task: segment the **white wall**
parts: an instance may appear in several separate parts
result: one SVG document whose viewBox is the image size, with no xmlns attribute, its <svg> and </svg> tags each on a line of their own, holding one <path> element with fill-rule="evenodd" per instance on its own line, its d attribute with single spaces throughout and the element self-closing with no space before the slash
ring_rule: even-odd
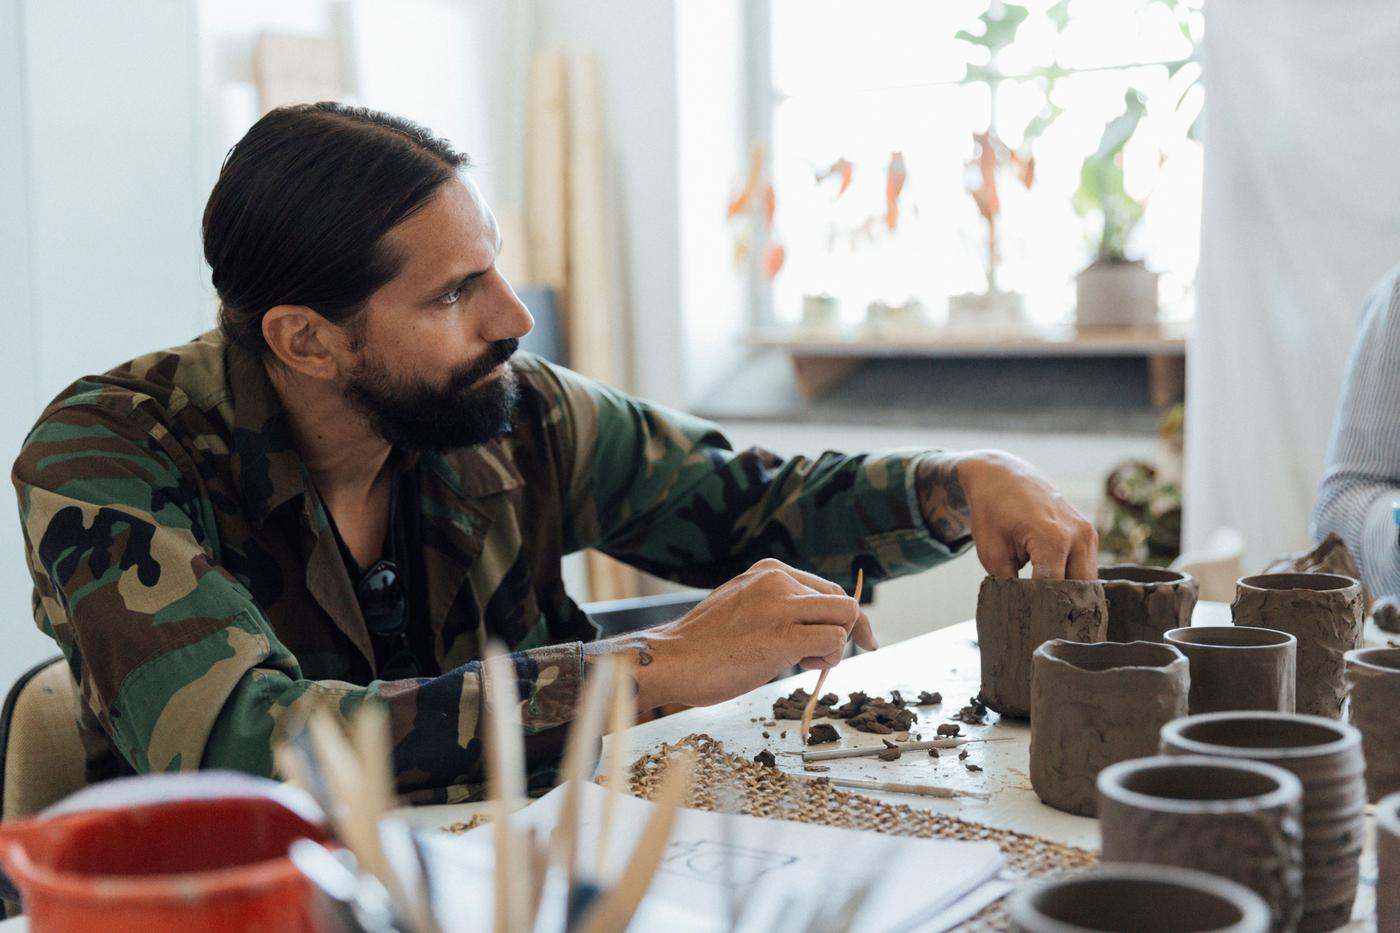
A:
<svg viewBox="0 0 1400 933">
<path fill-rule="evenodd" d="M 8 467 L 41 405 L 80 374 L 103 370 L 141 352 L 190 338 L 211 320 L 202 280 L 198 216 L 203 196 L 195 184 L 198 111 L 194 13 L 185 0 L 121 0 L 97 5 L 77 0 L 8 0 L 0 4 L 0 157 L 0 277 L 5 298 L 0 364 L 5 404 L 0 407 L 0 461 Z M 7 684 L 26 667 L 56 650 L 30 622 L 29 587 L 13 505 L 0 509 L 0 644 L 0 684 Z"/>
</svg>

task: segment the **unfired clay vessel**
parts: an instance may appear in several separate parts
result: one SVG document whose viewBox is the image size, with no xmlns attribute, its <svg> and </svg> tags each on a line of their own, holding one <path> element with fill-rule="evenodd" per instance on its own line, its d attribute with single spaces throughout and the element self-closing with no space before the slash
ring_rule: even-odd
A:
<svg viewBox="0 0 1400 933">
<path fill-rule="evenodd" d="M 1198 871 L 1156 865 L 1114 864 L 1045 881 L 1025 883 L 1009 900 L 1013 929 L 1022 933 L 1074 933 L 1078 931 L 1133 931 L 1137 933 L 1180 933 L 1185 930 L 1201 933 L 1264 933 L 1269 927 L 1269 909 L 1258 895 L 1234 882 Z"/>
<path fill-rule="evenodd" d="M 1298 713 L 1340 718 L 1346 693 L 1343 655 L 1361 645 L 1364 615 L 1361 586 L 1355 579 L 1339 575 L 1315 573 L 1279 573 L 1246 577 L 1238 581 L 1231 614 L 1236 625 L 1270 628 L 1287 632 L 1298 638 L 1296 706 Z"/>
<path fill-rule="evenodd" d="M 1400 933 L 1400 793 L 1389 795 L 1379 803 L 1376 810 L 1378 872 L 1377 889 L 1377 933 Z"/>
<path fill-rule="evenodd" d="M 986 705 L 1004 715 L 1026 718 L 1030 713 L 1031 658 L 1038 646 L 1054 638 L 1080 642 L 1102 642 L 1106 636 L 1108 616 L 1103 586 L 1096 581 L 1019 579 L 988 576 L 979 590 L 976 619 L 982 673 L 981 696 Z"/>
<path fill-rule="evenodd" d="M 1374 802 L 1400 790 L 1400 648 L 1366 648 L 1348 652 L 1345 657 L 1347 681 L 1350 689 L 1350 721 L 1361 731 L 1366 767 L 1365 775 L 1369 801 Z"/>
<path fill-rule="evenodd" d="M 1296 775 L 1303 785 L 1304 908 L 1299 931 L 1331 930 L 1348 922 L 1358 888 L 1360 855 L 1363 843 L 1363 815 L 1366 802 L 1360 732 L 1352 726 L 1320 717 L 1254 711 L 1214 713 L 1193 716 L 1167 724 L 1162 731 L 1162 750 L 1169 754 L 1203 755 L 1245 759 L 1278 765 Z"/>
<path fill-rule="evenodd" d="M 1188 664 L 1180 652 L 1168 645 L 1148 642 L 1084 644 L 1055 639 L 1040 646 L 1034 656 L 1030 758 L 1030 781 L 1041 800 L 1052 807 L 1079 815 L 1093 816 L 1097 804 L 1096 778 L 1103 768 L 1123 760 L 1151 755 L 1156 750 L 1160 728 L 1169 721 L 1187 714 Z"/>
<path fill-rule="evenodd" d="M 1103 585 L 1108 606 L 1109 620 L 1107 640 L 1121 642 L 1162 640 L 1163 633 L 1170 629 L 1189 626 L 1198 597 L 1199 587 L 1196 580 L 1188 574 L 1163 568 L 1129 564 L 1099 567 L 1099 578 Z"/>
<path fill-rule="evenodd" d="M 1285 632 L 1246 626 L 1198 626 L 1165 632 L 1164 641 L 1178 648 L 1189 660 L 1191 677 L 1189 703 L 1191 714 L 1237 710 L 1263 710 L 1292 713 L 1295 709 L 1297 639 Z"/>
<path fill-rule="evenodd" d="M 1244 760 L 1187 756 L 1161 756 L 1124 761 L 1102 770 L 1097 780 L 1103 861 L 1147 863 L 1197 869 L 1241 883 L 1261 896 L 1270 908 L 1273 929 L 1294 930 L 1302 910 L 1301 783 L 1293 774 L 1276 766 Z"/>
</svg>

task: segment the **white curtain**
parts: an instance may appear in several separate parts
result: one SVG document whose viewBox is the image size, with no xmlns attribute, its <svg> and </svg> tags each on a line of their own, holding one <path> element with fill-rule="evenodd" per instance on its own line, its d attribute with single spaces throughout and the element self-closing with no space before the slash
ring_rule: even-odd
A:
<svg viewBox="0 0 1400 933">
<path fill-rule="evenodd" d="M 1309 514 L 1319 481 L 1345 364 L 1365 296 L 1383 273 L 1400 262 L 1400 3 L 1395 0 L 1207 0 L 1204 59 L 1207 96 L 1204 128 L 1205 166 L 1198 320 L 1189 353 L 1184 546 L 1199 548 L 1217 526 L 1238 527 L 1246 541 L 1245 567 L 1253 573 L 1273 554 L 1307 545 Z"/>
</svg>

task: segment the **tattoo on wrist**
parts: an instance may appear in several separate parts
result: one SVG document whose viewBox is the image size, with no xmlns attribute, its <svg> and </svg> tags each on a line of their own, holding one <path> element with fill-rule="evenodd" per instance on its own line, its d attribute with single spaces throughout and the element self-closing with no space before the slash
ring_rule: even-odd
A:
<svg viewBox="0 0 1400 933">
<path fill-rule="evenodd" d="M 970 508 L 958 474 L 957 462 L 949 458 L 929 458 L 920 463 L 915 477 L 920 509 L 932 535 L 949 546 L 963 544 L 970 536 Z"/>
<path fill-rule="evenodd" d="M 614 653 L 636 652 L 636 660 L 639 667 L 651 666 L 655 659 L 655 647 L 652 640 L 643 635 L 635 634 L 629 634 L 612 639 L 608 642 Z"/>
</svg>

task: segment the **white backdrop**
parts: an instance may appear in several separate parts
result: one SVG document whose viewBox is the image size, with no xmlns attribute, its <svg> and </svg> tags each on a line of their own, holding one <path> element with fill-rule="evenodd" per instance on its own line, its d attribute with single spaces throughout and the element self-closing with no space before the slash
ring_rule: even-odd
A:
<svg viewBox="0 0 1400 933">
<path fill-rule="evenodd" d="M 1233 525 L 1249 542 L 1244 565 L 1252 571 L 1277 552 L 1304 546 L 1349 348 L 1366 294 L 1379 277 L 1400 261 L 1400 4 L 1393 0 L 1350 0 L 1338 4 L 1311 0 L 1211 0 L 1205 6 L 1205 179 L 1198 322 L 1189 355 L 1184 534 L 1186 548 L 1199 547 L 1217 525 Z"/>
</svg>

